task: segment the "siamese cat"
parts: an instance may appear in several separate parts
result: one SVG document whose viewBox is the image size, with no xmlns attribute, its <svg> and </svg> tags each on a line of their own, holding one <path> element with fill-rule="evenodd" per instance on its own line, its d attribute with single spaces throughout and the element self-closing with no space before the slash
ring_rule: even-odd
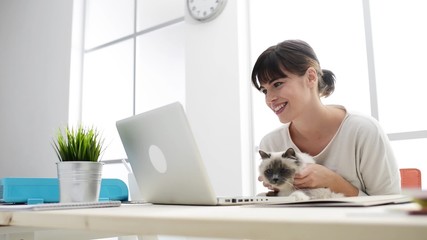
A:
<svg viewBox="0 0 427 240">
<path fill-rule="evenodd" d="M 314 159 L 309 155 L 305 153 L 297 153 L 292 147 L 283 152 L 265 152 L 260 149 L 259 154 L 261 155 L 262 161 L 259 167 L 259 171 L 265 182 L 278 190 L 269 192 L 265 195 L 272 196 L 294 196 L 297 201 L 303 201 L 313 199 L 321 199 L 343 197 L 345 196 L 340 193 L 334 193 L 329 188 L 299 189 L 295 188 L 293 184 L 295 174 L 300 172 L 308 163 L 315 163 Z"/>
</svg>

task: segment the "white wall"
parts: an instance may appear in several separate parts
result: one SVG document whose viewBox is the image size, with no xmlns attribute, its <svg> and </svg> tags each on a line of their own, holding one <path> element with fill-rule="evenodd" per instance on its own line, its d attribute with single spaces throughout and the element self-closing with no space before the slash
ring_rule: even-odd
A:
<svg viewBox="0 0 427 240">
<path fill-rule="evenodd" d="M 210 22 L 204 23 L 198 23 L 186 15 L 186 104 L 187 114 L 202 155 L 205 161 L 215 189 L 218 195 L 230 195 L 249 194 L 252 190 L 253 175 L 250 169 L 252 139 L 250 135 L 249 94 L 250 85 L 249 70 L 249 59 L 246 55 L 249 38 L 248 36 L 247 5 L 246 1 L 228 1 L 223 13 L 217 18 Z"/>
<path fill-rule="evenodd" d="M 0 7 L 0 164 L 0 177 L 39 177 L 56 176 L 55 163 L 57 159 L 51 145 L 52 138 L 57 128 L 67 122 L 68 114 L 69 69 L 70 63 L 72 0 L 51 1 L 47 0 L 0 0 Z"/>
</svg>

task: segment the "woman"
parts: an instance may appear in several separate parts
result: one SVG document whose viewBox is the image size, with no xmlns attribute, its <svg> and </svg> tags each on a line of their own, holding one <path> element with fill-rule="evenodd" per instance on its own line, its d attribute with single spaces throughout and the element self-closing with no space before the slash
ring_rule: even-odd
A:
<svg viewBox="0 0 427 240">
<path fill-rule="evenodd" d="M 400 193 L 400 177 L 395 158 L 388 139 L 376 120 L 370 117 L 348 112 L 343 106 L 323 105 L 320 98 L 329 96 L 334 91 L 335 77 L 330 70 L 322 70 L 314 50 L 305 42 L 300 40 L 287 40 L 269 48 L 260 55 L 254 66 L 252 74 L 252 82 L 257 89 L 264 93 L 267 106 L 273 111 L 284 125 L 265 136 L 260 143 L 260 149 L 267 151 L 283 151 L 290 147 L 298 151 L 307 153 L 314 157 L 316 164 L 311 164 L 295 177 L 294 185 L 298 188 L 314 188 L 327 187 L 338 193 L 342 193 L 346 196 L 396 194 Z"/>
</svg>

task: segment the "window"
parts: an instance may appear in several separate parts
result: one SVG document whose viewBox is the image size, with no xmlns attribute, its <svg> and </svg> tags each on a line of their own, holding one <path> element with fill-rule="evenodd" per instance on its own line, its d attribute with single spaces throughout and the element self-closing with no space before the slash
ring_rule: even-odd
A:
<svg viewBox="0 0 427 240">
<path fill-rule="evenodd" d="M 371 11 L 373 43 L 378 101 L 378 111 L 379 121 L 389 135 L 400 168 L 408 168 L 415 167 L 420 169 L 423 173 L 423 188 L 427 188 L 427 160 L 423 150 L 427 145 L 427 111 L 423 110 L 423 103 L 427 102 L 427 96 L 424 91 L 427 87 L 427 78 L 419 74 L 421 69 L 425 69 L 425 57 L 427 53 L 427 31 L 418 31 L 425 28 L 427 17 L 424 13 L 427 9 L 427 2 L 420 0 L 403 1 L 399 0 L 387 1 L 385 8 L 383 1 L 370 1 Z"/>
<path fill-rule="evenodd" d="M 74 83 L 75 86 L 81 86 L 81 89 L 76 88 L 72 94 L 81 95 L 81 105 L 78 112 L 71 114 L 70 119 L 75 119 L 86 125 L 93 125 L 103 132 L 107 147 L 102 159 L 105 163 L 103 177 L 112 177 L 119 178 L 127 182 L 127 176 L 128 170 L 121 160 L 127 158 L 115 126 L 116 121 L 165 104 L 174 101 L 185 101 L 184 32 L 181 26 L 184 19 L 184 1 L 166 0 L 88 0 L 77 1 L 83 14 L 81 18 L 85 20 L 83 24 L 82 71 L 81 83 Z M 75 96 L 72 96 L 73 101 L 77 101 Z"/>
<path fill-rule="evenodd" d="M 149 34 L 138 36 L 137 41 L 137 50 L 136 67 L 137 71 L 135 92 L 136 90 L 136 99 L 135 103 L 136 113 L 147 111 L 147 110 L 179 100 L 185 105 L 185 82 L 184 47 L 184 34 L 183 23 L 178 23 L 163 28 Z"/>
<path fill-rule="evenodd" d="M 372 1 L 371 6 L 373 45 L 375 60 L 375 69 L 378 94 L 379 120 L 388 133 L 396 133 L 418 131 L 426 129 L 427 123 L 427 111 L 422 110 L 422 103 L 427 102 L 427 96 L 424 91 L 427 87 L 427 77 L 421 76 L 419 70 L 425 69 L 425 57 L 427 54 L 427 32 L 418 30 L 424 28 L 427 21 L 427 15 L 424 14 L 427 7 L 427 2 L 419 0 L 412 0 L 406 1 L 394 0 L 387 2 L 387 6 L 385 9 L 381 1 Z"/>
</svg>

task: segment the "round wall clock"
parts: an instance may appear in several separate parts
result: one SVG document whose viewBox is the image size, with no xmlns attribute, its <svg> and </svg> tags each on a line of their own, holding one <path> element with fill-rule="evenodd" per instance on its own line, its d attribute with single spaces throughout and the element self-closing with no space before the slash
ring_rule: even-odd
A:
<svg viewBox="0 0 427 240">
<path fill-rule="evenodd" d="M 226 4 L 227 0 L 187 0 L 187 5 L 189 12 L 190 16 L 194 19 L 198 21 L 205 22 L 209 21 L 215 18 L 221 13 L 224 8 Z"/>
</svg>

